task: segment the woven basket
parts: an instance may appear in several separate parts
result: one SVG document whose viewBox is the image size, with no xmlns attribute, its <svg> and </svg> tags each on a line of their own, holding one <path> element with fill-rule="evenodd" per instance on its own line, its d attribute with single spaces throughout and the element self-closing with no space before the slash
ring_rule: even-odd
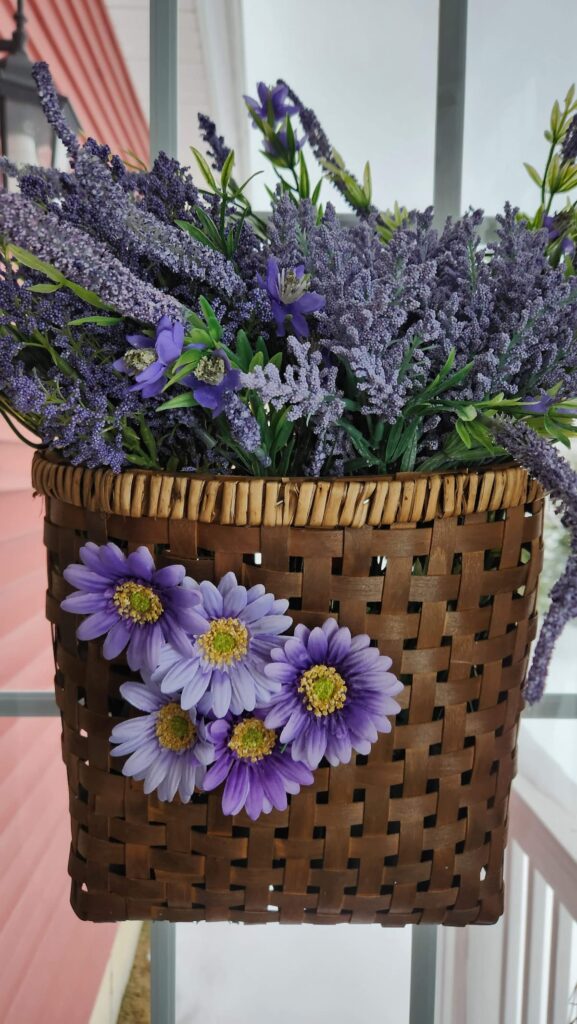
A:
<svg viewBox="0 0 577 1024">
<path fill-rule="evenodd" d="M 131 471 L 120 475 L 61 464 L 37 454 L 32 472 L 35 490 L 46 496 L 45 542 L 48 550 L 47 616 L 54 625 L 57 699 L 62 713 L 63 751 L 70 789 L 72 906 L 79 917 L 96 921 L 131 919 L 314 923 L 360 922 L 393 925 L 424 922 L 458 925 L 495 922 L 503 909 L 503 864 L 509 792 L 515 769 L 516 739 L 529 647 L 535 632 L 536 591 L 542 558 L 543 492 L 514 466 L 483 472 L 335 480 L 216 478 Z M 221 792 L 198 795 L 189 805 L 144 796 L 141 783 L 122 777 L 118 761 L 108 757 L 112 724 L 134 712 L 119 697 L 119 684 L 132 677 L 123 660 L 104 661 L 100 642 L 80 643 L 74 638 L 78 620 L 58 607 L 69 590 L 61 574 L 88 538 L 99 544 L 111 539 L 129 550 L 144 543 L 155 553 L 157 564 L 182 563 L 193 578 L 216 580 L 231 569 L 247 587 L 260 582 L 278 597 L 289 598 L 293 619 L 313 627 L 332 615 L 355 633 L 368 632 L 406 684 L 393 733 L 381 736 L 369 754 L 333 769 L 321 764 L 313 784 L 292 799 L 286 812 L 274 811 L 253 823 L 243 812 L 232 819 L 221 814 Z"/>
</svg>

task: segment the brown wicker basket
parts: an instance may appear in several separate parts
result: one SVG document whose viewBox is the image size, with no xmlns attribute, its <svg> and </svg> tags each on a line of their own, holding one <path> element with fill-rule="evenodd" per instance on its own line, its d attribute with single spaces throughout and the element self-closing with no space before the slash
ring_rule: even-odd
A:
<svg viewBox="0 0 577 1024">
<path fill-rule="evenodd" d="M 57 699 L 62 713 L 64 758 L 70 792 L 72 905 L 78 916 L 95 921 L 133 919 L 314 923 L 493 923 L 502 912 L 508 796 L 515 769 L 516 739 L 529 646 L 535 632 L 535 601 L 542 556 L 543 493 L 521 468 L 509 467 L 474 473 L 335 480 L 215 478 L 130 471 L 120 475 L 61 464 L 37 454 L 32 474 L 36 490 L 46 496 L 45 542 L 48 550 L 48 617 L 54 625 Z M 158 564 L 183 563 L 193 578 L 217 580 L 230 569 L 248 586 L 261 582 L 278 597 L 289 598 L 295 622 L 318 626 L 331 614 L 355 633 L 368 632 L 407 684 L 400 698 L 403 708 L 390 735 L 382 735 L 369 754 L 333 769 L 322 765 L 285 812 L 274 811 L 254 823 L 243 813 L 233 818 L 222 816 L 220 791 L 196 797 L 189 805 L 144 796 L 142 783 L 124 778 L 108 754 L 111 725 L 132 712 L 119 697 L 119 685 L 132 675 L 121 658 L 111 664 L 102 658 L 100 642 L 80 643 L 75 640 L 76 619 L 58 608 L 69 589 L 61 574 L 87 539 L 100 543 L 111 539 L 131 550 L 142 543 L 154 551 Z"/>
</svg>

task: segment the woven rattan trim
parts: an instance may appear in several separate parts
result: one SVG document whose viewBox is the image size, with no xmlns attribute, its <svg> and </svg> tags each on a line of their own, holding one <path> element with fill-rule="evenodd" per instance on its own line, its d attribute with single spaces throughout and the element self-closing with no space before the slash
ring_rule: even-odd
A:
<svg viewBox="0 0 577 1024">
<path fill-rule="evenodd" d="M 138 518 L 149 517 L 241 526 L 290 526 L 320 528 L 379 526 L 414 523 L 478 512 L 496 511 L 530 502 L 540 495 L 539 485 L 522 469 L 514 466 L 496 467 L 484 471 L 438 474 L 404 474 L 387 477 L 333 479 L 329 480 L 298 478 L 269 479 L 233 477 L 207 477 L 136 470 L 115 474 L 111 470 L 76 467 L 36 453 L 32 472 L 34 489 L 39 493 L 88 510 Z"/>
</svg>

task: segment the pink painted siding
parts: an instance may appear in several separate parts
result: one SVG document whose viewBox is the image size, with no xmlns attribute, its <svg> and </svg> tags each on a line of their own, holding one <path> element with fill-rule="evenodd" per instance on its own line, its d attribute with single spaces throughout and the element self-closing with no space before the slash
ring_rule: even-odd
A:
<svg viewBox="0 0 577 1024">
<path fill-rule="evenodd" d="M 60 757 L 60 727 L 57 719 L 0 719 L 0 1024 L 87 1024 L 114 938 L 116 926 L 81 923 L 69 908 L 67 865 L 70 831 L 65 770 Z M 148 129 L 103 0 L 27 0 L 28 55 L 49 62 L 58 88 L 71 100 L 84 132 L 108 143 L 116 153 L 130 150 L 148 160 Z M 50 630 L 44 618 L 45 587 L 45 557 L 42 541 L 43 501 L 33 498 L 30 483 L 31 450 L 20 443 L 0 419 L 0 690 L 51 690 L 53 670 Z M 15 0 L 0 0 L 0 36 L 12 34 Z"/>
</svg>

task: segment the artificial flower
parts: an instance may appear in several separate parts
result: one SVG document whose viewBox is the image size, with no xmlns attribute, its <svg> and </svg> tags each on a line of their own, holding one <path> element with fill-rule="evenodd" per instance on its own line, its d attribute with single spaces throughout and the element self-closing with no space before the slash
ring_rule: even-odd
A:
<svg viewBox="0 0 577 1024">
<path fill-rule="evenodd" d="M 324 756 L 333 765 L 349 763 L 353 750 L 367 755 L 379 732 L 389 732 L 392 726 L 388 716 L 397 714 L 401 707 L 394 698 L 404 687 L 390 671 L 391 659 L 381 655 L 378 649 L 370 646 L 370 637 L 365 634 L 352 637 L 348 628 L 338 626 L 334 619 L 329 619 L 321 626 L 310 630 L 303 625 L 296 626 L 294 638 L 290 638 L 283 647 L 271 651 L 271 661 L 265 670 L 268 677 L 280 685 L 282 689 L 273 697 L 264 722 L 271 729 L 282 727 L 280 742 L 292 744 L 292 757 L 315 769 Z"/>
<path fill-rule="evenodd" d="M 244 808 L 251 819 L 255 820 L 263 813 L 268 813 L 274 808 L 281 811 L 287 808 L 287 794 L 296 795 L 302 786 L 313 783 L 313 775 L 307 766 L 292 757 L 289 751 L 282 748 L 275 730 L 268 728 L 262 720 L 263 711 L 256 711 L 251 715 L 235 718 L 231 715 L 213 722 L 208 726 L 208 734 L 215 747 L 215 759 L 204 779 L 204 789 L 210 791 L 225 783 L 222 798 L 222 808 L 225 815 L 236 815 Z"/>
<path fill-rule="evenodd" d="M 257 85 L 258 100 L 245 95 L 243 98 L 250 109 L 257 117 L 272 124 L 283 120 L 287 117 L 297 113 L 298 107 L 294 104 L 287 102 L 289 87 L 282 83 L 270 87 L 261 81 Z"/>
<path fill-rule="evenodd" d="M 158 670 L 155 676 L 165 694 L 181 693 L 181 703 L 186 710 L 198 704 L 205 713 L 210 711 L 220 719 L 230 710 L 237 714 L 268 702 L 278 685 L 264 673 L 271 649 L 282 645 L 281 635 L 292 625 L 292 619 L 286 615 L 288 600 L 278 600 L 261 585 L 256 585 L 248 590 L 239 584 L 233 572 L 228 572 L 216 586 L 208 581 L 201 582 L 196 591 L 203 602 L 192 611 L 194 644 L 192 654 L 184 656 L 167 648 L 162 651 Z"/>
<path fill-rule="evenodd" d="M 310 277 L 304 273 L 304 265 L 299 265 L 292 269 L 281 269 L 277 260 L 273 257 L 269 257 L 265 279 L 258 273 L 257 278 L 259 286 L 267 291 L 270 301 L 278 335 L 284 337 L 286 333 L 286 317 L 291 316 L 291 329 L 302 337 L 308 337 L 309 331 L 306 315 L 323 309 L 325 305 L 325 298 L 318 293 L 308 291 Z"/>
<path fill-rule="evenodd" d="M 164 695 L 148 673 L 143 672 L 144 684 L 125 682 L 119 689 L 125 700 L 146 714 L 120 722 L 113 728 L 110 739 L 113 745 L 112 756 L 129 756 L 122 768 L 122 774 L 144 782 L 144 794 L 156 792 L 161 801 L 172 801 L 177 791 L 183 803 L 190 801 L 196 787 L 201 789 L 207 766 L 214 760 L 215 748 L 208 736 L 206 724 L 202 717 L 197 716 L 195 709 L 183 710 L 180 705 Z"/>
<path fill-rule="evenodd" d="M 227 395 L 239 389 L 241 385 L 241 376 L 239 371 L 232 368 L 229 359 L 222 350 L 217 349 L 209 351 L 202 355 L 193 372 L 185 377 L 182 382 L 190 387 L 194 397 L 198 404 L 212 411 L 213 418 L 223 412 Z"/>
<path fill-rule="evenodd" d="M 153 346 L 151 345 L 152 339 L 144 335 L 128 335 L 126 339 L 131 347 L 122 357 L 113 362 L 114 369 L 135 376 L 136 382 L 130 390 L 141 392 L 143 398 L 153 397 L 161 392 L 165 383 L 167 366 L 180 356 L 183 350 L 185 330 L 181 323 L 171 321 L 167 316 L 163 316 L 156 326 L 156 338 Z"/>
<path fill-rule="evenodd" d="M 192 655 L 192 645 L 187 633 L 195 620 L 193 610 L 200 602 L 199 592 L 190 585 L 182 585 L 187 571 L 182 565 L 170 565 L 157 570 L 152 556 L 146 547 L 140 547 L 126 556 L 114 542 L 101 545 L 89 542 L 80 549 L 81 564 L 71 564 L 63 571 L 64 579 L 78 590 L 62 601 L 61 607 L 66 611 L 87 616 L 77 629 L 78 640 L 91 640 L 106 634 L 102 653 L 106 659 L 115 659 L 126 647 L 128 664 L 132 670 L 142 669 L 153 670 L 158 663 L 162 642 L 170 642 L 182 656 Z"/>
</svg>

